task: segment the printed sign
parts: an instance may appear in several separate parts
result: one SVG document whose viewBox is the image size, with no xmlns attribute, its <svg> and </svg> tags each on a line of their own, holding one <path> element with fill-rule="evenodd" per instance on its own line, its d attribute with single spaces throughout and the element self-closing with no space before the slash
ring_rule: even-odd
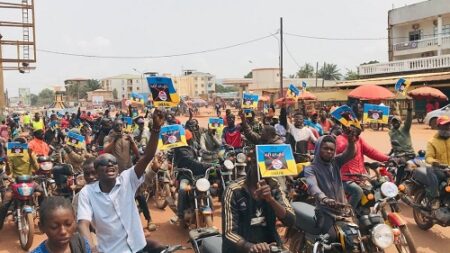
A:
<svg viewBox="0 0 450 253">
<path fill-rule="evenodd" d="M 259 96 L 255 94 L 251 94 L 245 93 L 243 94 L 242 107 L 244 109 L 256 109 L 258 104 Z"/>
<path fill-rule="evenodd" d="M 69 145 L 80 149 L 84 148 L 85 141 L 85 137 L 79 134 L 72 131 L 69 131 L 67 135 L 68 140 L 67 143 Z"/>
<path fill-rule="evenodd" d="M 124 124 L 124 131 L 128 133 L 131 133 L 132 131 L 133 121 L 131 117 L 122 117 L 122 120 Z"/>
<path fill-rule="evenodd" d="M 175 89 L 171 78 L 165 77 L 148 77 L 147 79 L 150 91 L 151 91 L 153 102 L 154 107 L 176 107 L 180 102 L 180 98 Z"/>
<path fill-rule="evenodd" d="M 245 115 L 246 118 L 251 118 L 253 116 L 252 113 L 253 110 L 251 109 L 244 109 L 243 111 Z"/>
<path fill-rule="evenodd" d="M 137 105 L 135 106 L 141 105 L 142 107 L 145 103 L 145 97 L 141 94 L 139 94 L 132 92 L 130 96 L 130 99 L 131 105 Z"/>
<path fill-rule="evenodd" d="M 296 87 L 292 84 L 290 84 L 289 88 L 288 88 L 286 96 L 292 98 L 297 99 L 297 98 L 301 93 L 301 91 Z"/>
<path fill-rule="evenodd" d="M 187 143 L 185 135 L 185 129 L 180 125 L 170 125 L 166 126 L 163 126 L 161 129 L 158 144 L 158 149 L 161 150 L 166 150 L 172 148 L 184 146 L 187 146 Z"/>
<path fill-rule="evenodd" d="M 307 83 L 304 81 L 302 81 L 302 87 L 304 91 L 306 91 Z"/>
<path fill-rule="evenodd" d="M 412 83 L 408 80 L 403 79 L 405 78 L 400 78 L 395 85 L 395 90 L 400 93 L 402 93 L 405 97 L 407 92 L 407 91 L 411 84 Z"/>
<path fill-rule="evenodd" d="M 7 145 L 7 156 L 10 157 L 24 156 L 24 154 L 28 152 L 28 145 L 27 143 L 13 142 L 8 142 Z"/>
<path fill-rule="evenodd" d="M 344 105 L 337 108 L 332 112 L 331 111 L 331 115 L 343 125 L 347 127 L 349 127 L 352 125 L 360 129 L 361 129 L 360 123 L 356 117 L 356 116 L 350 107 L 346 105 Z"/>
<path fill-rule="evenodd" d="M 256 145 L 256 154 L 258 166 L 260 172 L 262 177 L 273 177 L 286 176 L 297 175 L 297 170 L 291 147 L 290 145 L 286 144 L 277 144 L 273 145 Z"/>
<path fill-rule="evenodd" d="M 210 118 L 209 119 L 209 124 L 208 124 L 210 129 L 216 129 L 220 128 L 224 126 L 224 120 L 222 118 L 212 117 Z"/>
<path fill-rule="evenodd" d="M 363 118 L 363 122 L 366 123 L 372 123 L 372 122 L 384 124 L 388 124 L 389 113 L 390 109 L 388 106 L 377 105 L 371 104 L 366 104 L 364 105 Z"/>
<path fill-rule="evenodd" d="M 49 127 L 53 130 L 61 128 L 60 127 L 60 123 L 58 121 L 54 120 L 55 121 L 51 121 L 49 124 Z"/>
</svg>

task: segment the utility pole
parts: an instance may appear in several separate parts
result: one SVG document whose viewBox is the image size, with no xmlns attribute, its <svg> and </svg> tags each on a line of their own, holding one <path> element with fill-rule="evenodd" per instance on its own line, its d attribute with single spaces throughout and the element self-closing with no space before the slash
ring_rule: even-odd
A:
<svg viewBox="0 0 450 253">
<path fill-rule="evenodd" d="M 1 117 L 3 114 L 3 110 L 5 109 L 6 105 L 6 97 L 4 91 L 4 83 L 3 70 L 2 51 L 2 44 L 1 42 L 2 36 L 0 33 L 0 109 Z"/>
<path fill-rule="evenodd" d="M 283 96 L 283 19 L 284 18 L 280 17 L 280 64 L 279 62 L 280 66 L 280 98 L 284 97 Z"/>
<path fill-rule="evenodd" d="M 318 64 L 320 63 L 316 62 L 316 66 L 315 81 L 315 85 L 317 88 L 318 84 Z"/>
</svg>

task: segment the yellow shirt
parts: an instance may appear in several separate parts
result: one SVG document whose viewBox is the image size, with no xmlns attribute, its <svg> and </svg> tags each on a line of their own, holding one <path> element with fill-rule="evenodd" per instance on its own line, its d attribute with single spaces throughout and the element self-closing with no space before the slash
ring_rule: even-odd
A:
<svg viewBox="0 0 450 253">
<path fill-rule="evenodd" d="M 33 120 L 31 121 L 33 129 L 33 131 L 40 130 L 44 130 L 44 123 L 42 119 L 40 119 L 40 120 L 36 122 L 37 121 Z"/>
<path fill-rule="evenodd" d="M 10 170 L 13 176 L 14 177 L 22 175 L 32 175 L 32 172 L 37 169 L 37 164 L 31 160 L 29 155 L 26 151 L 23 156 L 12 156 L 8 158 L 8 162 Z"/>
<path fill-rule="evenodd" d="M 436 134 L 427 144 L 426 154 L 425 159 L 426 159 L 426 163 L 431 164 L 434 162 L 438 162 L 442 164 L 445 164 L 450 165 L 450 138 L 446 139 L 439 138 L 438 134 Z"/>
<path fill-rule="evenodd" d="M 31 119 L 30 115 L 24 115 L 23 118 L 23 124 L 26 124 L 24 125 L 29 124 L 31 123 Z"/>
</svg>

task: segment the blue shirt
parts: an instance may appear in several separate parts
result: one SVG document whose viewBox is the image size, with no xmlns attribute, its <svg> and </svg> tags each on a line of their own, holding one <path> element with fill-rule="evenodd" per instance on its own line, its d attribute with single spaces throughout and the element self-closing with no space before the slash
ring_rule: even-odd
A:
<svg viewBox="0 0 450 253">
<path fill-rule="evenodd" d="M 45 240 L 36 248 L 29 253 L 50 253 L 47 248 L 45 244 L 47 240 Z M 91 253 L 91 250 L 88 241 L 85 239 L 84 238 L 86 251 L 87 253 Z"/>
<path fill-rule="evenodd" d="M 308 126 L 312 127 L 317 130 L 320 136 L 321 136 L 325 133 L 323 133 L 323 129 L 321 125 L 319 123 L 315 123 L 309 120 L 304 120 L 304 124 Z"/>
</svg>

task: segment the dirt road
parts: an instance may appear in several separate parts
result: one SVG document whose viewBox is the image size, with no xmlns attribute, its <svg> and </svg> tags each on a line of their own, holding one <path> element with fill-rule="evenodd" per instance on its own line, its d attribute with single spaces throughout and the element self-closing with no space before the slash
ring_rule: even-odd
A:
<svg viewBox="0 0 450 253">
<path fill-rule="evenodd" d="M 450 228 L 443 228 L 437 225 L 428 231 L 422 231 L 416 226 L 412 217 L 412 212 L 410 208 L 406 206 L 402 206 L 401 216 L 408 222 L 408 226 L 413 236 L 419 252 L 436 253 L 450 252 Z M 182 244 L 188 246 L 188 231 L 170 224 L 169 220 L 173 215 L 172 211 L 168 208 L 164 211 L 158 210 L 151 204 L 150 206 L 153 219 L 158 226 L 158 231 L 149 233 L 147 230 L 145 234 L 165 244 Z M 13 252 L 22 252 L 19 246 L 17 233 L 12 222 L 8 222 L 1 231 L 0 240 L 0 253 Z M 381 132 L 375 132 L 371 130 L 366 130 L 362 136 L 369 143 L 383 152 L 388 152 L 390 147 L 387 131 Z M 413 125 L 412 132 L 413 143 L 416 150 L 421 149 L 425 149 L 427 141 L 435 132 L 422 125 Z M 221 226 L 220 212 L 221 214 L 220 204 L 215 201 L 215 214 L 214 223 L 219 229 Z M 35 247 L 47 237 L 37 232 L 34 239 L 33 248 Z M 206 126 L 207 122 L 207 118 L 199 118 L 200 125 Z M 388 252 L 396 252 L 396 249 L 389 249 Z M 187 250 L 183 252 L 191 252 L 191 250 Z M 183 117 L 182 122 L 186 121 Z"/>
</svg>

